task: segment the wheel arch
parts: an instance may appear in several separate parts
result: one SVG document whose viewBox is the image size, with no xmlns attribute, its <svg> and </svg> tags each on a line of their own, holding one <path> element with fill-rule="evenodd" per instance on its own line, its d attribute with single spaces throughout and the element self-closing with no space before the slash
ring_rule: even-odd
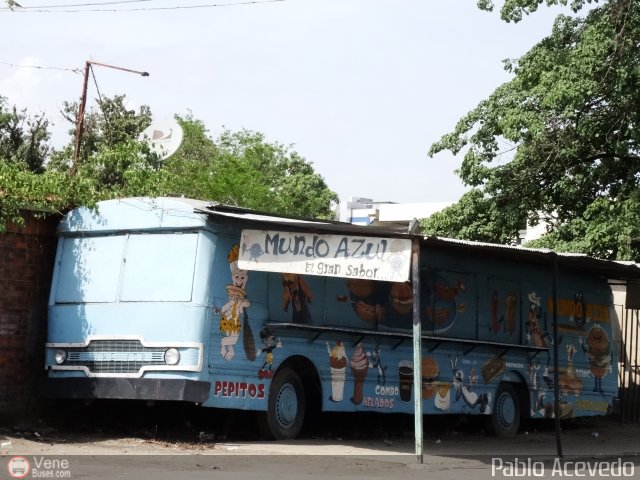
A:
<svg viewBox="0 0 640 480">
<path fill-rule="evenodd" d="M 530 417 L 531 396 L 529 386 L 526 377 L 520 372 L 516 370 L 510 370 L 503 375 L 503 379 L 496 386 L 496 392 L 501 382 L 502 383 L 508 383 L 513 387 L 518 397 L 518 401 L 520 405 L 520 410 L 521 418 L 525 419 Z"/>
<path fill-rule="evenodd" d="M 284 368 L 290 369 L 296 372 L 302 381 L 306 396 L 305 396 L 308 409 L 311 411 L 315 410 L 320 411 L 322 408 L 322 383 L 317 369 L 313 362 L 303 355 L 294 355 L 285 359 L 278 367 L 275 373 Z"/>
</svg>

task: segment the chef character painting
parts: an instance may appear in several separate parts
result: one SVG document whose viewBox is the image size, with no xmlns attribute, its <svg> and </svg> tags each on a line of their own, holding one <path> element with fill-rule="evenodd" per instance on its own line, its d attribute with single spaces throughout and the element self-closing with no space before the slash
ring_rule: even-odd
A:
<svg viewBox="0 0 640 480">
<path fill-rule="evenodd" d="M 229 362 L 235 357 L 235 351 L 234 347 L 237 343 L 242 329 L 242 322 L 250 303 L 246 298 L 246 292 L 245 290 L 248 278 L 248 271 L 238 268 L 239 247 L 236 243 L 230 250 L 227 257 L 230 268 L 232 283 L 226 286 L 228 301 L 222 308 L 213 308 L 213 312 L 220 315 L 220 322 L 219 326 L 222 336 L 220 354 L 223 358 Z M 250 348 L 245 348 L 248 357 L 255 353 L 255 346 L 253 346 L 254 352 L 251 352 L 250 346 L 246 346 Z"/>
</svg>

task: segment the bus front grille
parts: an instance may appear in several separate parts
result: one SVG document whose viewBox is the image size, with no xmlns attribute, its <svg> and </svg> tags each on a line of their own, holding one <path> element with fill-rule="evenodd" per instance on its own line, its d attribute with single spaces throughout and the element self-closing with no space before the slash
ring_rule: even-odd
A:
<svg viewBox="0 0 640 480">
<path fill-rule="evenodd" d="M 68 349 L 65 365 L 70 366 L 86 367 L 91 372 L 95 374 L 130 374 L 139 372 L 144 367 L 160 365 L 166 365 L 164 357 L 167 347 L 146 347 L 138 340 L 92 340 L 87 347 L 76 347 Z"/>
</svg>

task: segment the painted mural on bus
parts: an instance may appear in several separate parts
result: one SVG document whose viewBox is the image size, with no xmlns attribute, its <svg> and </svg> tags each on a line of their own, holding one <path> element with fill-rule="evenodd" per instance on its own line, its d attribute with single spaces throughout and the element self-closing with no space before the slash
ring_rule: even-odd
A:
<svg viewBox="0 0 640 480">
<path fill-rule="evenodd" d="M 604 274 L 635 275 L 627 266 L 560 256 L 553 292 L 554 271 L 539 251 L 433 239 L 338 223 L 276 217 L 184 199 L 116 199 L 100 203 L 98 212 L 79 208 L 66 215 L 58 230 L 59 243 L 49 307 L 49 325 L 46 349 L 46 395 L 57 398 L 97 398 L 186 401 L 206 407 L 256 410 L 264 435 L 276 438 L 296 438 L 313 404 L 325 411 L 414 413 L 414 401 L 421 398 L 424 414 L 482 414 L 488 431 L 504 437 L 516 433 L 523 419 L 603 415 L 612 411 L 617 394 L 617 362 L 610 289 Z M 412 348 L 412 328 L 416 317 L 422 326 L 422 350 L 418 366 Z M 411 276 L 411 245 L 419 242 L 419 287 Z M 554 378 L 558 378 L 560 410 L 554 409 Z M 558 334 L 553 339 L 554 299 Z M 558 373 L 554 369 L 554 351 L 558 351 Z"/>
</svg>

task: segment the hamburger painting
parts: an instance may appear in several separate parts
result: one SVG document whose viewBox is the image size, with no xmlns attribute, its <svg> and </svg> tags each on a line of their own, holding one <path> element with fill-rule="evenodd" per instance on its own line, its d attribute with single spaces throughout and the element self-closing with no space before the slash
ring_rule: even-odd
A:
<svg viewBox="0 0 640 480">
<path fill-rule="evenodd" d="M 402 315 L 407 315 L 412 311 L 413 303 L 413 293 L 411 285 L 407 282 L 396 282 L 391 286 L 390 293 L 390 303 L 393 309 L 398 313 Z"/>
<path fill-rule="evenodd" d="M 436 380 L 439 374 L 439 365 L 433 357 L 424 357 L 422 360 L 422 399 L 431 399 L 435 394 L 438 387 Z"/>
</svg>

